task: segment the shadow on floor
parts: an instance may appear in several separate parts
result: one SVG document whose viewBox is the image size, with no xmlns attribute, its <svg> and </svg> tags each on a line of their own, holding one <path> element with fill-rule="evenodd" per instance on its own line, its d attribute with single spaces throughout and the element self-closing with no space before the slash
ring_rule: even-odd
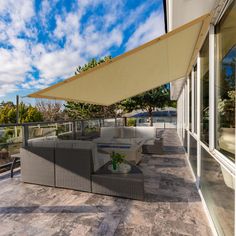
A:
<svg viewBox="0 0 236 236">
<path fill-rule="evenodd" d="M 6 172 L 1 174 L 0 177 L 0 182 L 2 180 L 11 178 L 10 171 L 8 171 Z M 20 169 L 16 169 L 18 170 L 14 170 L 14 176 L 17 175 L 21 174 L 20 173 Z"/>
<path fill-rule="evenodd" d="M 87 205 L 79 206 L 42 206 L 37 205 L 33 206 L 14 206 L 0 207 L 0 215 L 9 214 L 29 214 L 33 213 L 37 214 L 42 213 L 70 213 L 74 214 L 83 213 L 96 213 L 100 210 L 98 210 L 99 206 L 85 206 Z M 108 208 L 103 210 L 107 211 L 105 210 L 109 211 L 110 207 L 100 206 L 103 208 Z"/>
</svg>

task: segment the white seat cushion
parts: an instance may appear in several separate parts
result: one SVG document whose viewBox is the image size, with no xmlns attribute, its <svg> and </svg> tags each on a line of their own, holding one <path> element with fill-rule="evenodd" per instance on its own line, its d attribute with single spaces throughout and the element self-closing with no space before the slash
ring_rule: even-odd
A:
<svg viewBox="0 0 236 236">
<path fill-rule="evenodd" d="M 135 138 L 136 136 L 136 131 L 135 127 L 123 127 L 121 130 L 121 138 Z"/>
<path fill-rule="evenodd" d="M 74 141 L 73 148 L 86 149 L 90 149 L 92 150 L 93 166 L 94 171 L 96 171 L 100 168 L 106 163 L 110 160 L 110 156 L 102 153 L 102 154 L 98 152 L 97 148 L 97 144 L 91 141 L 84 141 L 80 140 L 75 142 Z"/>
<path fill-rule="evenodd" d="M 156 128 L 154 127 L 136 127 L 136 138 L 141 138 L 146 139 L 155 138 L 156 136 Z"/>
<path fill-rule="evenodd" d="M 101 130 L 101 137 L 104 138 L 118 138 L 120 137 L 121 129 L 118 127 L 102 127 Z"/>
</svg>

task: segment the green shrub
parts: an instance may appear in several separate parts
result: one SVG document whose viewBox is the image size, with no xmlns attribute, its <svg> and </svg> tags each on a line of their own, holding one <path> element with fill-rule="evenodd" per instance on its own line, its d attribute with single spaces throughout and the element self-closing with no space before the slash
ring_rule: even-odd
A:
<svg viewBox="0 0 236 236">
<path fill-rule="evenodd" d="M 127 125 L 130 126 L 136 126 L 136 119 L 134 118 L 128 118 L 127 121 Z"/>
</svg>

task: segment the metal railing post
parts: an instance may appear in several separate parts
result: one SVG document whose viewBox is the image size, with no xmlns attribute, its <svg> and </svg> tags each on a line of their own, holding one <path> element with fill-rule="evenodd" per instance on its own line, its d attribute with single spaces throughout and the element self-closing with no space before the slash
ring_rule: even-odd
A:
<svg viewBox="0 0 236 236">
<path fill-rule="evenodd" d="M 74 141 L 76 138 L 76 124 L 74 120 L 72 123 L 72 135 Z"/>
<path fill-rule="evenodd" d="M 126 126 L 127 126 L 127 117 L 123 117 L 123 125 Z"/>
<path fill-rule="evenodd" d="M 23 143 L 23 147 L 24 147 L 28 146 L 29 132 L 29 126 L 25 124 L 23 126 L 23 141 L 22 139 Z"/>
<path fill-rule="evenodd" d="M 81 120 L 81 133 L 83 137 L 85 135 L 84 124 L 84 120 Z"/>
<path fill-rule="evenodd" d="M 101 129 L 102 125 L 102 121 L 103 120 L 99 119 L 99 126 Z"/>
</svg>

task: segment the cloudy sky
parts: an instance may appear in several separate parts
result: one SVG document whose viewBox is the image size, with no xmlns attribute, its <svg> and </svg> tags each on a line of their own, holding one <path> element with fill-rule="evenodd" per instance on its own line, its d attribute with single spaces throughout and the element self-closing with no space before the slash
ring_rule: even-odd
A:
<svg viewBox="0 0 236 236">
<path fill-rule="evenodd" d="M 73 75 L 76 67 L 85 63 L 92 58 L 97 58 L 109 55 L 114 57 L 140 45 L 164 33 L 164 24 L 162 0 L 50 0 L 0 0 L 0 101 L 15 100 L 16 94 L 23 96 L 48 86 L 61 80 Z"/>
</svg>

